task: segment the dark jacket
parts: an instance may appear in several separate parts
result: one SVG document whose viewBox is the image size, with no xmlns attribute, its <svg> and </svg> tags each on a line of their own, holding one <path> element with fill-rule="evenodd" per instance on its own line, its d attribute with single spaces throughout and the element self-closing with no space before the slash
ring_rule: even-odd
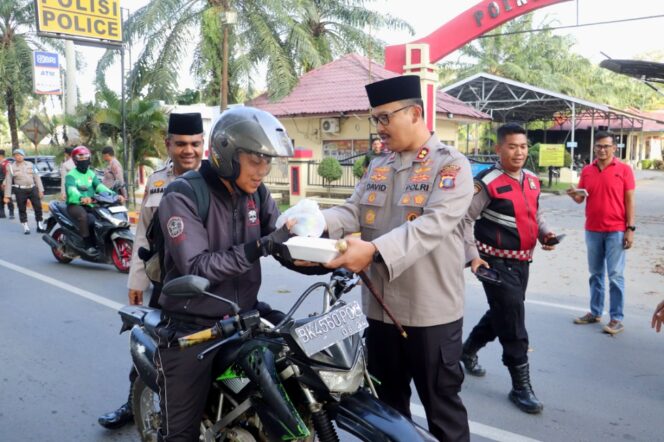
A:
<svg viewBox="0 0 664 442">
<path fill-rule="evenodd" d="M 210 292 L 236 302 L 243 310 L 255 307 L 261 282 L 260 259 L 250 263 L 245 254 L 244 243 L 257 240 L 274 230 L 279 211 L 275 202 L 268 193 L 264 201 L 257 204 L 258 194 L 248 195 L 237 188 L 232 196 L 205 160 L 200 169 L 210 191 L 210 203 L 207 221 L 204 225 L 198 216 L 195 202 L 180 192 L 167 193 L 162 199 L 159 208 L 159 218 L 165 241 L 165 283 L 182 275 L 199 275 L 210 280 Z M 213 319 L 221 318 L 231 312 L 230 308 L 223 302 L 204 296 L 187 299 L 162 296 L 159 301 L 164 311 Z M 260 214 L 256 209 L 260 204 Z M 179 180 L 168 186 L 176 184 Z"/>
</svg>

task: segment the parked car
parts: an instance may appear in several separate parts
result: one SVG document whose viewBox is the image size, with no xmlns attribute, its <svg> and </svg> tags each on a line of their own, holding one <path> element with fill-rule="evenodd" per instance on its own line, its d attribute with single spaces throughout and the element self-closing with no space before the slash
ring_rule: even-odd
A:
<svg viewBox="0 0 664 442">
<path fill-rule="evenodd" d="M 25 160 L 35 164 L 44 187 L 45 194 L 55 194 L 60 192 L 61 180 L 60 169 L 60 165 L 56 163 L 54 155 L 40 155 L 38 156 L 26 156 Z M 94 169 L 99 179 L 102 179 L 104 174 L 103 170 L 99 169 Z M 8 159 L 13 162 L 13 157 Z"/>
<path fill-rule="evenodd" d="M 43 184 L 45 194 L 50 194 L 59 193 L 61 184 L 59 167 L 55 162 L 55 156 L 51 155 L 41 155 L 37 156 L 26 156 L 25 160 L 33 163 L 36 167 Z M 14 159 L 10 157 L 9 160 L 13 163 Z"/>
</svg>

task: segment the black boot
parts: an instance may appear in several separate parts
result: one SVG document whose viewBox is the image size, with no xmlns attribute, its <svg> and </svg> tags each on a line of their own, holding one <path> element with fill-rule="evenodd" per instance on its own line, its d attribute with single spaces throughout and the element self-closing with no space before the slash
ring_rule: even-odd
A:
<svg viewBox="0 0 664 442">
<path fill-rule="evenodd" d="M 508 366 L 508 369 L 511 376 L 513 387 L 509 394 L 509 398 L 518 408 L 527 413 L 535 414 L 540 413 L 543 409 L 543 404 L 539 401 L 535 395 L 530 382 L 529 369 L 529 363 L 516 366 Z"/>
<path fill-rule="evenodd" d="M 132 422 L 134 417 L 131 405 L 129 402 L 127 402 L 116 410 L 112 412 L 103 415 L 98 418 L 98 421 L 100 425 L 108 429 L 116 429 L 121 427 L 128 423 Z"/>
<path fill-rule="evenodd" d="M 479 345 L 470 338 L 466 340 L 463 346 L 463 349 L 461 357 L 461 361 L 465 367 L 465 371 L 470 375 L 479 377 L 483 377 L 486 373 L 486 370 L 478 363 L 478 359 L 477 352 L 482 346 Z"/>
</svg>

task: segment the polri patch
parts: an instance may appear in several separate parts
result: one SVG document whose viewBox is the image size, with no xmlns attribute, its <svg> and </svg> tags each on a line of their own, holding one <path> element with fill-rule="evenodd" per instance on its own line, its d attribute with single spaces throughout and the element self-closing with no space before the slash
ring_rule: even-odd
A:
<svg viewBox="0 0 664 442">
<path fill-rule="evenodd" d="M 184 224 L 182 218 L 178 216 L 174 216 L 168 219 L 167 226 L 167 230 L 170 237 L 174 239 L 178 237 L 183 234 L 184 230 Z"/>
<path fill-rule="evenodd" d="M 455 178 L 457 177 L 453 176 L 445 175 L 446 176 L 441 176 L 441 179 L 439 183 L 439 188 L 449 190 L 449 189 L 453 189 L 455 186 Z"/>
</svg>

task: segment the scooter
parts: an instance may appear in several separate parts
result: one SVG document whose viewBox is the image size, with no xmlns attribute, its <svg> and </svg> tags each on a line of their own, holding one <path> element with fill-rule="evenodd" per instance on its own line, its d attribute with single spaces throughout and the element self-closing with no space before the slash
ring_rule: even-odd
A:
<svg viewBox="0 0 664 442">
<path fill-rule="evenodd" d="M 50 216 L 46 221 L 46 233 L 41 237 L 51 248 L 53 255 L 59 263 L 70 263 L 73 259 L 80 258 L 87 261 L 114 265 L 118 271 L 125 273 L 129 271 L 133 249 L 134 235 L 130 229 L 127 208 L 119 203 L 117 195 L 96 194 L 93 199 L 95 205 L 88 210 L 88 218 L 90 225 L 90 230 L 95 242 L 95 254 L 88 254 L 86 246 L 78 230 L 77 223 L 68 215 L 66 202 L 54 201 L 49 203 Z"/>
<path fill-rule="evenodd" d="M 191 274 L 172 280 L 163 287 L 161 295 L 188 298 L 199 296 L 210 296 L 228 303 L 234 312 L 232 317 L 220 320 L 212 327 L 179 339 L 179 347 L 200 346 L 199 361 L 210 356 L 216 350 L 213 379 L 200 428 L 200 440 L 208 442 L 305 441 L 338 442 L 337 430 L 333 424 L 364 441 L 436 441 L 430 433 L 377 399 L 373 381 L 366 368 L 366 350 L 363 343 L 362 332 L 368 323 L 357 300 L 347 303 L 339 298 L 357 284 L 358 278 L 348 271 L 334 271 L 330 283 L 318 282 L 307 289 L 278 324 L 270 323 L 255 310 L 241 312 L 236 304 L 208 292 L 209 280 Z M 161 311 L 141 306 L 125 306 L 120 311 L 124 331 L 131 330 L 130 347 L 133 362 L 139 374 L 131 393 L 136 426 L 143 442 L 156 441 L 161 418 L 159 409 L 157 371 L 154 360 L 157 349 L 157 335 L 162 318 Z M 294 314 L 306 297 L 319 288 L 324 288 L 323 312 L 295 320 Z"/>
</svg>

